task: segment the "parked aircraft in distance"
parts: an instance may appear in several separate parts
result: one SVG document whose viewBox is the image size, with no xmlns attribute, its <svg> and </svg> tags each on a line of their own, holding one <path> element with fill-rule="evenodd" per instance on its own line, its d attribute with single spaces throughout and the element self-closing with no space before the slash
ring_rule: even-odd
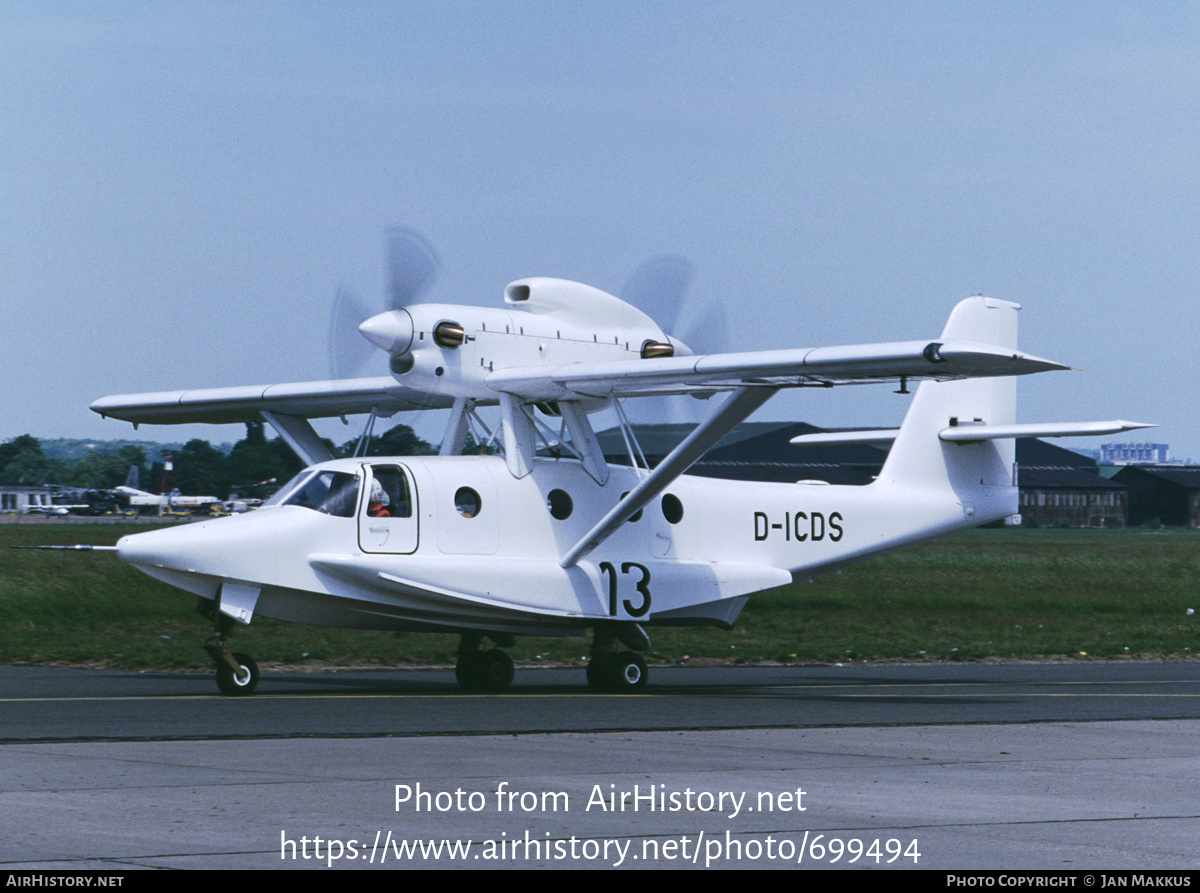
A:
<svg viewBox="0 0 1200 893">
<path fill-rule="evenodd" d="M 131 469 L 124 485 L 116 487 L 113 491 L 133 511 L 143 513 L 154 511 L 160 514 L 168 513 L 223 510 L 225 504 L 216 496 L 189 496 L 182 494 L 178 488 L 173 488 L 168 492 L 154 494 L 139 488 L 140 471 L 135 464 Z M 171 457 L 165 456 L 167 474 L 172 470 Z"/>
</svg>

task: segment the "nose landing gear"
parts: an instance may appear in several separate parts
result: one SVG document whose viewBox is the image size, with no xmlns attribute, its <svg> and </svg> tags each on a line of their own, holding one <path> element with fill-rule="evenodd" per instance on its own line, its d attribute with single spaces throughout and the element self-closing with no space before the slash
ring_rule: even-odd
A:
<svg viewBox="0 0 1200 893">
<path fill-rule="evenodd" d="M 222 694 L 229 696 L 244 696 L 252 694 L 256 689 L 260 676 L 258 665 L 248 654 L 230 652 L 222 636 L 216 634 L 205 643 L 204 648 L 214 660 L 216 665 L 216 679 L 218 687 Z"/>
<path fill-rule="evenodd" d="M 215 619 L 215 626 L 213 634 L 202 646 L 214 661 L 218 688 L 225 696 L 247 696 L 254 692 L 259 682 L 260 672 L 257 664 L 248 654 L 231 652 L 225 640 L 231 633 L 232 620 L 228 616 L 218 613 Z"/>
</svg>

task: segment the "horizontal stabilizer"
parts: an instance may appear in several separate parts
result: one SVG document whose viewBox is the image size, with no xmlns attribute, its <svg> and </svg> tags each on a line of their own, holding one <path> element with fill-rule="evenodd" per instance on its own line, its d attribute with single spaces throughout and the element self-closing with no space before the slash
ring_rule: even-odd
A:
<svg viewBox="0 0 1200 893">
<path fill-rule="evenodd" d="M 805 446 L 812 445 L 883 444 L 893 442 L 900 431 L 897 427 L 892 429 L 880 429 L 849 431 L 836 431 L 799 435 L 788 441 L 792 444 Z"/>
<path fill-rule="evenodd" d="M 1121 420 L 1074 423 L 1034 423 L 999 425 L 981 425 L 965 424 L 947 428 L 939 432 L 939 438 L 944 442 L 969 443 L 1008 438 L 1089 436 L 1107 435 L 1156 426 L 1152 424 L 1132 422 Z"/>
<path fill-rule="evenodd" d="M 1099 436 L 1152 427 L 1156 425 L 1118 420 L 1075 423 L 1031 423 L 999 425 L 965 424 L 947 428 L 938 433 L 943 442 L 967 443 L 1009 438 L 1061 437 L 1076 436 Z M 866 444 L 885 444 L 895 440 L 900 429 L 872 429 L 866 430 L 805 434 L 792 438 L 789 443 L 800 446 Z"/>
</svg>

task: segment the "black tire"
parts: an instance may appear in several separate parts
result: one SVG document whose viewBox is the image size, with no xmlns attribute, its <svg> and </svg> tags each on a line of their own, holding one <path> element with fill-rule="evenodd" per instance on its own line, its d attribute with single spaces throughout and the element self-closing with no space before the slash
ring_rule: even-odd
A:
<svg viewBox="0 0 1200 893">
<path fill-rule="evenodd" d="M 478 668 L 478 678 L 480 690 L 485 692 L 494 693 L 505 691 L 512 684 L 515 674 L 515 668 L 511 657 L 504 651 L 498 649 L 481 652 Z"/>
<path fill-rule="evenodd" d="M 646 686 L 648 679 L 648 669 L 644 660 L 635 652 L 623 652 L 610 656 L 605 676 L 609 686 L 609 691 L 616 693 L 632 693 L 642 691 Z"/>
<path fill-rule="evenodd" d="M 460 658 L 456 665 L 456 677 L 460 685 L 465 691 L 472 692 L 498 693 L 506 690 L 511 684 L 515 676 L 515 669 L 512 659 L 505 651 L 495 649 L 486 651 L 472 652 Z"/>
<path fill-rule="evenodd" d="M 217 665 L 216 679 L 218 687 L 225 696 L 248 696 L 256 690 L 261 675 L 257 663 L 248 655 L 234 652 L 233 657 L 240 666 L 248 671 L 248 675 L 244 681 L 240 681 L 234 671 L 223 662 Z"/>
</svg>

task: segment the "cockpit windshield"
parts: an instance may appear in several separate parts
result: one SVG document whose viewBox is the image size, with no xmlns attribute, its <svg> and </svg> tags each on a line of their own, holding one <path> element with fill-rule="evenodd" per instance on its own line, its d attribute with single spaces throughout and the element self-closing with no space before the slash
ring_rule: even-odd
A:
<svg viewBox="0 0 1200 893">
<path fill-rule="evenodd" d="M 288 497 L 301 481 L 308 477 L 311 473 L 311 469 L 304 469 L 280 487 L 278 490 L 262 503 L 259 509 L 283 504 L 286 498 Z"/>
<path fill-rule="evenodd" d="M 360 481 L 359 475 L 340 472 L 326 471 L 317 473 L 313 477 L 291 492 L 280 504 L 300 506 L 338 517 L 354 517 L 358 497 Z"/>
</svg>

